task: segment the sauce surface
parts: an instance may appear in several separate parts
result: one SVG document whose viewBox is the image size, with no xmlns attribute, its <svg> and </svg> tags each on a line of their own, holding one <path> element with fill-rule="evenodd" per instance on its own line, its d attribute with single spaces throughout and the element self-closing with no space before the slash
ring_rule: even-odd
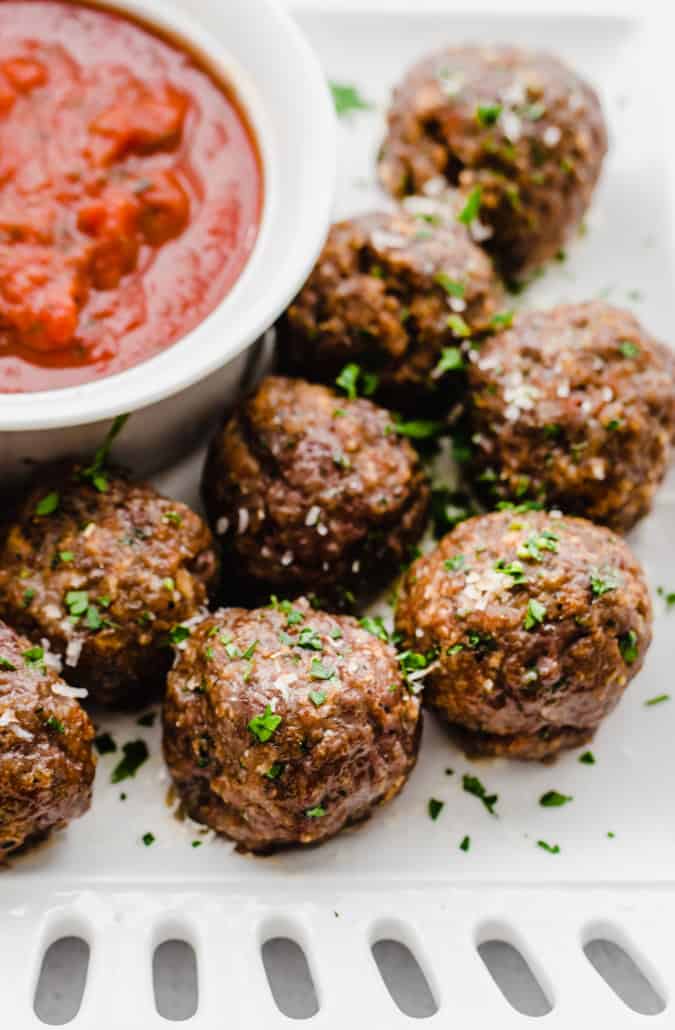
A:
<svg viewBox="0 0 675 1030">
<path fill-rule="evenodd" d="M 1 0 L 0 5 L 0 393 L 45 390 L 81 383 L 131 367 L 172 344 L 205 318 L 236 281 L 255 243 L 262 207 L 262 170 L 254 139 L 233 97 L 186 51 L 120 14 L 56 0 Z"/>
</svg>

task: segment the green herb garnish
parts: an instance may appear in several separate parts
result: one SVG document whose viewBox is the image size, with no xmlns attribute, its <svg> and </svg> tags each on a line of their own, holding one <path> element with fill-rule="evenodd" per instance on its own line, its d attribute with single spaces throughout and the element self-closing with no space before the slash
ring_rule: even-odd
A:
<svg viewBox="0 0 675 1030">
<path fill-rule="evenodd" d="M 263 744 L 268 741 L 282 722 L 282 717 L 274 713 L 270 705 L 267 704 L 263 713 L 255 716 L 249 721 L 248 726 L 249 731 Z"/>
<path fill-rule="evenodd" d="M 479 799 L 484 805 L 491 815 L 495 815 L 494 808 L 498 800 L 498 794 L 488 794 L 485 787 L 479 779 L 472 775 L 464 774 L 462 780 L 462 786 L 464 791 L 471 794 Z"/>
<path fill-rule="evenodd" d="M 536 845 L 551 854 L 560 854 L 560 848 L 558 844 L 551 845 L 545 841 L 539 840 Z"/>
<path fill-rule="evenodd" d="M 149 757 L 149 752 L 146 744 L 144 740 L 139 739 L 125 743 L 122 748 L 124 757 L 120 761 L 113 770 L 111 776 L 111 781 L 114 785 L 128 778 L 135 777 L 138 770 L 145 762 Z"/>
<path fill-rule="evenodd" d="M 539 800 L 539 804 L 543 807 L 560 807 L 572 801 L 574 797 L 565 795 L 555 790 L 550 790 L 542 795 Z"/>
<path fill-rule="evenodd" d="M 444 806 L 444 802 L 434 798 L 428 800 L 428 814 L 434 822 L 438 817 Z"/>
<path fill-rule="evenodd" d="M 537 625 L 542 624 L 546 616 L 547 612 L 546 607 L 540 602 L 535 599 L 531 598 L 528 602 L 526 613 L 523 625 L 526 630 L 531 630 Z"/>
<path fill-rule="evenodd" d="M 90 482 L 98 492 L 106 492 L 109 484 L 105 469 L 113 442 L 121 431 L 130 415 L 124 414 L 118 416 L 114 419 L 110 429 L 100 447 L 96 450 L 91 465 L 79 472 L 79 479 Z"/>
<path fill-rule="evenodd" d="M 60 501 L 60 496 L 58 491 L 51 491 L 36 504 L 35 511 L 36 516 L 45 516 L 53 513 L 58 508 Z"/>
<path fill-rule="evenodd" d="M 351 114 L 356 111 L 364 111 L 372 108 L 372 104 L 361 96 L 356 86 L 330 81 L 329 85 L 332 95 L 336 113 L 340 118 Z"/>
<path fill-rule="evenodd" d="M 472 189 L 468 196 L 465 204 L 457 219 L 462 223 L 468 226 L 476 219 L 480 210 L 481 203 L 482 189 L 481 185 L 475 185 Z"/>
</svg>

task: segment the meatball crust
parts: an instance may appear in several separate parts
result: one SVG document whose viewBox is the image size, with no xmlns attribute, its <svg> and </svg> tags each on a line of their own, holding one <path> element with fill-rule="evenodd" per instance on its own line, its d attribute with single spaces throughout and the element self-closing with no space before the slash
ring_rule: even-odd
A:
<svg viewBox="0 0 675 1030">
<path fill-rule="evenodd" d="M 172 657 L 165 637 L 175 624 L 194 616 L 207 601 L 209 585 L 216 579 L 217 564 L 211 534 L 204 521 L 185 505 L 158 495 L 149 485 L 132 483 L 119 474 L 105 476 L 102 491 L 82 478 L 82 467 L 76 464 L 59 464 L 41 469 L 13 516 L 0 547 L 0 615 L 36 641 L 46 637 L 52 649 L 62 657 L 67 680 L 87 690 L 93 703 L 114 706 L 141 706 L 162 688 Z"/>
<path fill-rule="evenodd" d="M 0 858 L 25 844 L 43 837 L 51 830 L 63 828 L 71 820 L 85 813 L 89 808 L 96 760 L 92 754 L 93 726 L 78 702 L 68 695 L 69 689 L 52 668 L 45 664 L 43 651 L 0 621 Z"/>
<path fill-rule="evenodd" d="M 487 329 L 503 298 L 489 257 L 472 241 L 467 228 L 454 217 L 446 218 L 420 211 L 418 217 L 405 212 L 364 214 L 334 225 L 310 278 L 276 326 L 281 367 L 288 372 L 323 382 L 332 382 L 347 363 L 358 363 L 378 375 L 377 397 L 407 411 L 421 399 L 437 396 L 440 403 L 452 392 L 457 376 L 457 367 L 444 377 L 438 367 L 444 348 L 460 344 L 470 333 Z"/>
<path fill-rule="evenodd" d="M 675 425 L 675 386 L 670 352 L 647 333 L 630 313 L 596 302 L 530 312 L 517 317 L 513 328 L 487 341 L 469 368 L 470 410 L 475 454 L 468 470 L 480 492 L 492 502 L 527 497 L 606 524 L 617 531 L 626 531 L 650 510 L 653 496 L 667 469 Z"/>
<path fill-rule="evenodd" d="M 540 511 L 505 511 L 468 519 L 443 538 L 436 550 L 415 562 L 405 578 L 396 615 L 396 627 L 410 647 L 437 655 L 425 681 L 424 700 L 456 730 L 461 744 L 469 755 L 497 755 L 528 759 L 552 758 L 562 749 L 586 743 L 642 665 L 651 637 L 651 601 L 641 568 L 623 540 L 609 530 L 581 519 Z"/>
<path fill-rule="evenodd" d="M 415 449 L 392 431 L 392 416 L 366 399 L 344 399 L 325 387 L 279 377 L 268 377 L 236 410 L 211 442 L 203 477 L 203 496 L 210 523 L 225 543 L 225 570 L 251 591 L 254 600 L 269 597 L 270 588 L 291 597 L 302 590 L 334 602 L 374 588 L 409 556 L 409 550 L 423 532 L 430 496 L 427 479 Z"/>
<path fill-rule="evenodd" d="M 380 156 L 379 173 L 383 186 L 396 197 L 423 192 L 426 186 L 447 183 L 468 193 L 479 190 L 479 210 L 472 226 L 507 278 L 517 278 L 553 256 L 580 221 L 589 204 L 607 148 L 607 133 L 597 93 L 560 60 L 547 54 L 502 46 L 483 47 L 450 47 L 421 60 L 408 73 L 394 94 L 388 117 L 388 131 Z"/>
<path fill-rule="evenodd" d="M 347 825 L 366 818 L 377 805 L 394 797 L 402 788 L 415 763 L 422 729 L 419 702 L 405 687 L 395 649 L 361 628 L 354 618 L 314 611 L 304 599 L 253 611 L 222 609 L 196 627 L 184 645 L 169 676 L 164 711 L 164 753 L 171 775 L 191 817 L 228 836 L 250 851 L 266 851 L 281 845 L 317 843 L 331 837 Z"/>
</svg>

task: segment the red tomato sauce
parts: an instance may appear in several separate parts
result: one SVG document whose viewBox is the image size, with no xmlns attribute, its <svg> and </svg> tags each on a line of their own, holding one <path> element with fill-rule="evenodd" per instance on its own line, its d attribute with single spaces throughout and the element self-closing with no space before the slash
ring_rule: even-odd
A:
<svg viewBox="0 0 675 1030">
<path fill-rule="evenodd" d="M 184 336 L 209 314 L 236 281 L 254 246 L 261 215 L 263 185 L 260 159 L 253 136 L 230 90 L 210 75 L 189 51 L 115 12 L 54 0 L 1 0 L 0 5 L 0 393 L 46 390 L 81 383 L 134 366 Z"/>
</svg>

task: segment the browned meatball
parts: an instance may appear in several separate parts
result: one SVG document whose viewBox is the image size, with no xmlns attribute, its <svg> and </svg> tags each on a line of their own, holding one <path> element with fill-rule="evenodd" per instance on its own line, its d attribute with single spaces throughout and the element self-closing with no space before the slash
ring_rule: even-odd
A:
<svg viewBox="0 0 675 1030">
<path fill-rule="evenodd" d="M 396 616 L 396 627 L 410 647 L 434 657 L 425 681 L 425 701 L 457 731 L 461 744 L 470 755 L 501 755 L 514 758 L 543 759 L 589 741 L 602 718 L 612 710 L 629 682 L 641 667 L 651 639 L 651 602 L 642 571 L 624 541 L 609 530 L 584 520 L 538 511 L 506 511 L 468 519 L 443 538 L 437 549 L 413 564 L 405 579 Z"/>
<path fill-rule="evenodd" d="M 347 363 L 355 363 L 377 375 L 376 396 L 408 411 L 422 400 L 436 397 L 440 404 L 455 393 L 461 364 L 456 349 L 472 332 L 486 330 L 502 302 L 502 292 L 488 257 L 473 243 L 466 227 L 454 217 L 446 218 L 423 207 L 418 217 L 404 212 L 361 215 L 334 225 L 310 278 L 277 325 L 279 358 L 283 370 L 330 384 Z M 444 348 L 453 347 L 456 360 L 448 363 L 447 375 L 439 365 Z"/>
<path fill-rule="evenodd" d="M 82 466 L 68 464 L 41 468 L 14 515 L 0 549 L 0 615 L 37 641 L 44 637 L 63 659 L 66 679 L 88 691 L 92 701 L 106 705 L 143 705 L 163 684 L 172 656 L 166 637 L 174 625 L 193 616 L 206 603 L 208 588 L 215 578 L 216 564 L 211 534 L 202 519 L 181 503 L 160 496 L 148 485 L 131 483 L 120 475 L 107 475 L 99 483 L 100 489 L 82 478 Z"/>
<path fill-rule="evenodd" d="M 0 858 L 26 843 L 39 839 L 51 830 L 63 828 L 71 820 L 85 813 L 89 808 L 96 761 L 92 752 L 93 726 L 68 687 L 45 661 L 45 651 L 0 622 Z"/>
<path fill-rule="evenodd" d="M 324 387 L 281 377 L 268 377 L 237 409 L 211 443 L 203 478 L 203 495 L 210 522 L 225 544 L 225 574 L 259 598 L 268 598 L 270 589 L 290 595 L 307 591 L 334 602 L 373 589 L 405 559 L 424 528 L 430 493 L 427 480 L 415 450 L 394 432 L 390 413 L 363 399 L 347 400 Z"/>
<path fill-rule="evenodd" d="M 518 317 L 513 328 L 485 343 L 469 369 L 474 458 L 467 469 L 485 497 L 494 500 L 534 499 L 625 531 L 650 510 L 653 496 L 666 471 L 675 424 L 675 390 L 670 353 L 643 329 L 630 313 L 596 302 L 527 313 Z"/>
<path fill-rule="evenodd" d="M 191 817 L 232 838 L 251 851 L 265 851 L 280 845 L 316 843 L 327 839 L 349 824 L 366 818 L 377 805 L 394 797 L 402 788 L 415 763 L 421 731 L 420 703 L 405 687 L 395 649 L 363 630 L 353 618 L 314 611 L 304 599 L 253 611 L 224 608 L 200 624 L 182 646 L 170 675 L 164 709 L 164 753 L 173 779 Z"/>
<path fill-rule="evenodd" d="M 472 227 L 508 278 L 515 278 L 553 256 L 580 221 L 589 204 L 607 148 L 607 136 L 602 111 L 595 91 L 562 62 L 547 54 L 501 46 L 483 47 L 449 47 L 418 62 L 395 91 L 388 119 L 388 132 L 381 154 L 379 171 L 382 184 L 397 197 L 445 184 L 462 189 L 476 211 Z"/>
</svg>

